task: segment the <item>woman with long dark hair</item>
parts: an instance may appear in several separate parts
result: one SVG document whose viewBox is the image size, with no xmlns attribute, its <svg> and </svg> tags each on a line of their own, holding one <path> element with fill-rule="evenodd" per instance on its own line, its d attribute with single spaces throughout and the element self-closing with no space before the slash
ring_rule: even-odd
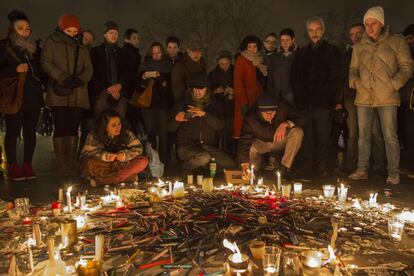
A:
<svg viewBox="0 0 414 276">
<path fill-rule="evenodd" d="M 5 151 L 9 166 L 9 180 L 18 181 L 37 178 L 32 167 L 32 160 L 36 144 L 36 131 L 37 123 L 43 102 L 42 76 L 40 68 L 40 49 L 37 41 L 33 39 L 32 31 L 29 20 L 23 12 L 17 10 L 13 10 L 7 15 L 10 22 L 7 38 L 0 41 L 0 78 L 24 76 L 25 77 L 21 102 L 21 106 L 13 112 L 5 114 L 6 131 L 5 140 Z M 17 139 L 20 135 L 21 128 L 23 128 L 24 151 L 22 167 L 17 163 L 16 150 Z"/>
<path fill-rule="evenodd" d="M 132 132 L 124 127 L 120 116 L 115 110 L 107 109 L 102 112 L 95 124 L 94 129 L 87 137 L 86 141 L 81 153 L 82 175 L 89 180 L 91 186 L 106 184 L 114 184 L 126 181 L 132 182 L 137 180 L 137 174 L 144 170 L 148 164 L 148 158 L 142 155 L 143 151 L 143 147 L 141 143 Z"/>
<path fill-rule="evenodd" d="M 168 151 L 168 130 L 167 128 L 169 112 L 173 99 L 171 91 L 166 88 L 171 86 L 166 83 L 170 81 L 168 77 L 172 67 L 171 62 L 166 57 L 165 51 L 162 45 L 158 42 L 153 42 L 149 49 L 143 63 L 140 68 L 139 73 L 142 77 L 141 87 L 144 88 L 152 82 L 152 98 L 150 107 L 141 110 L 149 142 L 153 145 L 153 147 L 158 149 L 160 156 L 160 160 L 164 163 L 168 161 L 169 152 Z M 158 148 L 157 145 L 157 136 L 158 138 Z"/>
<path fill-rule="evenodd" d="M 50 35 L 45 42 L 41 61 L 42 67 L 49 77 L 46 99 L 47 106 L 51 107 L 54 121 L 54 126 L 53 143 L 58 165 L 59 175 L 63 177 L 77 175 L 77 158 L 78 130 L 82 117 L 83 110 L 90 108 L 87 85 L 92 76 L 93 70 L 88 50 L 85 45 L 81 45 L 80 27 L 80 23 L 78 19 L 75 15 L 65 14 L 60 17 L 58 25 L 53 34 Z"/>
</svg>

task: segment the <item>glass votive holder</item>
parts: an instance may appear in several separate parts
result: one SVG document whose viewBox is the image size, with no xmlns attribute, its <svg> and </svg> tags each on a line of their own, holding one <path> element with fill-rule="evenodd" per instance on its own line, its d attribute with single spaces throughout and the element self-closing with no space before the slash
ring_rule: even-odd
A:
<svg viewBox="0 0 414 276">
<path fill-rule="evenodd" d="M 281 189 L 282 187 L 282 196 L 288 198 L 290 198 L 291 188 L 291 184 L 282 184 Z"/>
<path fill-rule="evenodd" d="M 265 251 L 265 243 L 262 241 L 253 241 L 249 244 L 249 248 L 254 259 L 258 259 L 259 260 L 263 259 Z"/>
<path fill-rule="evenodd" d="M 346 202 L 347 198 L 348 187 L 343 185 L 339 186 L 341 187 L 337 187 L 338 197 L 338 201 L 341 202 Z"/>
<path fill-rule="evenodd" d="M 335 186 L 331 185 L 323 185 L 323 189 L 324 195 L 325 198 L 330 199 L 334 197 L 335 190 Z"/>
<path fill-rule="evenodd" d="M 302 265 L 302 269 L 303 275 L 310 276 L 319 275 L 320 273 L 322 261 L 322 253 L 318 251 L 314 250 L 309 250 L 301 253 L 300 257 Z"/>
<path fill-rule="evenodd" d="M 197 184 L 198 186 L 202 186 L 203 182 L 203 175 L 197 175 Z"/>
<path fill-rule="evenodd" d="M 301 275 L 301 266 L 300 261 L 299 254 L 295 252 L 284 252 L 282 256 L 282 262 L 283 264 L 281 270 L 282 274 L 292 276 Z"/>
<path fill-rule="evenodd" d="M 79 276 L 98 276 L 100 275 L 100 271 L 101 265 L 99 261 L 94 259 L 88 259 L 81 259 L 77 264 L 77 271 Z"/>
<path fill-rule="evenodd" d="M 184 184 L 181 182 L 176 182 L 174 183 L 173 192 L 173 197 L 176 198 L 180 198 L 184 197 L 185 193 L 185 191 Z"/>
<path fill-rule="evenodd" d="M 202 184 L 202 188 L 203 192 L 208 193 L 212 192 L 214 190 L 213 179 L 211 178 L 204 178 Z"/>
<path fill-rule="evenodd" d="M 296 182 L 298 183 L 294 183 L 293 185 L 294 193 L 296 195 L 302 194 L 302 183 Z"/>
<path fill-rule="evenodd" d="M 235 253 L 230 255 L 229 255 L 227 259 L 227 272 L 229 272 L 225 275 L 236 276 L 250 276 L 251 274 L 251 267 L 248 256 L 244 254 L 239 254 Z"/>
<path fill-rule="evenodd" d="M 402 240 L 402 236 L 404 231 L 404 221 L 398 218 L 390 218 L 388 221 L 388 230 L 391 241 L 392 240 L 397 242 Z"/>
<path fill-rule="evenodd" d="M 277 275 L 279 274 L 280 266 L 280 262 L 281 250 L 279 247 L 273 246 L 266 246 L 265 249 L 263 260 L 263 269 L 264 275 L 270 276 Z"/>
<path fill-rule="evenodd" d="M 193 184 L 193 175 L 187 175 L 187 184 L 188 186 L 192 186 Z"/>
<path fill-rule="evenodd" d="M 29 198 L 16 198 L 14 201 L 14 205 L 16 210 L 20 210 L 21 215 L 28 215 L 30 211 L 30 202 Z"/>
</svg>

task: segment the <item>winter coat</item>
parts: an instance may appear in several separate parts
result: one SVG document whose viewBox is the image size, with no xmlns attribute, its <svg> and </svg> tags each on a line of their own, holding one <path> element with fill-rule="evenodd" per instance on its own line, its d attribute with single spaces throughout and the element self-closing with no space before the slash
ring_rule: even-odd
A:
<svg viewBox="0 0 414 276">
<path fill-rule="evenodd" d="M 226 71 L 222 70 L 218 64 L 210 73 L 209 76 L 210 88 L 212 92 L 219 87 L 229 87 L 233 88 L 234 66 L 230 65 L 229 69 Z M 218 100 L 222 103 L 224 110 L 224 118 L 233 118 L 234 114 L 234 95 L 229 99 L 229 95 L 224 95 L 224 92 L 219 94 L 215 94 Z"/>
<path fill-rule="evenodd" d="M 68 36 L 58 29 L 56 29 L 54 33 L 48 37 L 44 44 L 41 59 L 41 64 L 42 68 L 49 77 L 46 99 L 46 105 L 52 107 L 75 107 L 88 109 L 90 106 L 87 85 L 92 76 L 93 70 L 88 50 L 85 46 L 81 45 L 79 49 L 78 63 L 76 70 L 76 75 L 85 83 L 82 86 L 75 88 L 73 94 L 66 96 L 57 95 L 54 91 L 53 80 L 55 80 L 61 83 L 73 74 L 75 60 L 75 55 L 77 46 L 77 42 L 72 38 Z"/>
<path fill-rule="evenodd" d="M 16 68 L 20 63 L 18 62 L 7 52 L 6 47 L 9 47 L 21 61 L 21 63 L 28 63 L 29 64 L 29 70 L 26 75 L 26 78 L 23 90 L 22 108 L 32 110 L 40 109 L 43 104 L 43 92 L 42 85 L 46 85 L 47 78 L 40 66 L 41 49 L 38 44 L 37 49 L 32 58 L 30 58 L 26 51 L 19 47 L 12 44 L 9 39 L 0 40 L 0 77 L 17 77 L 18 74 Z"/>
<path fill-rule="evenodd" d="M 413 69 L 413 62 L 408 45 L 404 38 L 400 35 L 390 33 L 389 27 L 385 27 L 377 41 L 373 41 L 366 33 L 363 37 L 354 47 L 349 72 L 349 86 L 357 90 L 355 104 L 359 106 L 369 106 L 373 107 L 388 106 L 396 106 L 400 105 L 400 96 L 398 92 L 405 84 L 412 75 Z"/>
<path fill-rule="evenodd" d="M 158 71 L 160 74 L 160 76 L 154 79 L 154 82 L 152 90 L 152 94 L 151 107 L 155 107 L 164 109 L 169 110 L 172 104 L 173 100 L 172 94 L 167 85 L 169 81 L 168 77 L 171 71 L 172 65 L 168 59 L 164 59 L 159 61 L 149 60 L 142 63 L 139 69 L 139 78 L 141 85 L 141 89 L 145 89 L 147 85 L 149 80 L 147 78 L 146 80 L 142 79 L 142 75 L 146 72 L 151 71 Z"/>
<path fill-rule="evenodd" d="M 107 49 L 105 42 L 100 45 L 96 47 L 93 47 L 90 51 L 90 55 L 93 66 L 94 71 L 93 76 L 89 84 L 91 103 L 93 106 L 95 97 L 112 85 L 114 84 L 111 78 L 111 70 L 109 60 L 109 52 Z M 125 90 L 128 86 L 128 77 L 127 68 L 122 57 L 121 48 L 118 46 L 114 46 L 114 53 L 116 62 L 117 78 L 118 79 L 117 83 L 120 83 L 122 87 L 121 93 L 124 97 Z"/>
<path fill-rule="evenodd" d="M 295 43 L 292 50 L 287 56 L 281 51 L 269 56 L 268 63 L 268 77 L 267 90 L 273 93 L 277 97 L 282 97 L 285 101 L 293 102 L 293 94 L 290 82 L 290 78 L 292 65 L 297 53 L 298 49 L 297 45 Z"/>
<path fill-rule="evenodd" d="M 275 117 L 273 119 L 270 123 L 264 120 L 257 108 L 251 108 L 244 118 L 238 146 L 238 159 L 240 163 L 249 163 L 249 150 L 255 138 L 265 142 L 273 142 L 275 133 L 277 129 L 282 122 L 290 121 L 297 127 L 303 128 L 305 125 L 305 117 L 290 103 L 286 101 L 281 101 L 278 106 Z"/>
<path fill-rule="evenodd" d="M 335 46 L 321 39 L 316 45 L 310 44 L 304 48 L 300 49 L 293 63 L 292 68 L 290 81 L 294 96 L 295 102 L 300 108 L 306 108 L 310 107 L 326 109 L 333 109 L 336 104 L 342 103 L 343 76 L 342 61 L 341 55 L 339 49 Z"/>
<path fill-rule="evenodd" d="M 223 111 L 221 103 L 211 94 L 210 97 L 210 102 L 202 109 L 207 113 L 202 117 L 195 117 L 183 122 L 177 122 L 174 115 L 169 124 L 169 131 L 173 132 L 177 131 L 177 146 L 196 145 L 202 144 L 207 145 L 214 145 L 216 140 L 216 133 L 224 128 Z M 187 97 L 180 111 L 186 112 L 188 105 L 195 105 Z"/>
<path fill-rule="evenodd" d="M 138 83 L 138 69 L 141 63 L 141 59 L 140 50 L 129 43 L 125 43 L 121 49 L 121 54 L 125 68 L 126 77 L 125 86 L 123 90 L 125 94 L 123 94 L 126 98 L 130 98 L 137 87 Z"/>
<path fill-rule="evenodd" d="M 252 62 L 247 59 L 241 54 L 237 59 L 235 64 L 234 79 L 235 104 L 234 109 L 234 123 L 233 134 L 234 138 L 239 138 L 243 119 L 243 113 L 251 106 L 255 104 L 257 100 L 263 92 L 263 86 L 257 78 L 257 74 L 256 69 Z"/>
<path fill-rule="evenodd" d="M 350 101 L 354 101 L 356 96 L 356 90 L 350 87 L 349 86 L 349 68 L 351 61 L 353 49 L 353 46 L 349 46 L 349 47 L 346 52 L 345 52 L 343 65 L 344 69 L 344 88 L 344 92 L 343 97 L 344 95 L 344 100 Z"/>
<path fill-rule="evenodd" d="M 174 66 L 171 74 L 172 86 L 172 91 L 175 102 L 184 100 L 190 84 L 192 76 L 199 74 L 207 74 L 205 61 L 202 57 L 199 62 L 195 62 L 185 53 Z"/>
</svg>

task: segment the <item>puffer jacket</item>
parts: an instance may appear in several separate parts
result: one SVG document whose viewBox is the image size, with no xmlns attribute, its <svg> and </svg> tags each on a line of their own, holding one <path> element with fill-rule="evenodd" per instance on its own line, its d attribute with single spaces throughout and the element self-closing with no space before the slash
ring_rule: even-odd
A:
<svg viewBox="0 0 414 276">
<path fill-rule="evenodd" d="M 67 78 L 73 74 L 73 70 L 75 59 L 76 47 L 76 41 L 72 38 L 68 36 L 58 29 L 46 39 L 42 52 L 41 63 L 42 68 L 49 77 L 48 87 L 47 85 L 46 105 L 52 107 L 76 107 L 88 109 L 90 106 L 87 85 L 93 74 L 93 70 L 88 50 L 85 46 L 81 45 L 79 51 L 78 62 L 76 72 L 77 77 L 81 79 L 85 85 L 75 88 L 72 94 L 68 96 L 57 95 L 54 91 L 52 80 L 53 79 L 61 83 Z"/>
<path fill-rule="evenodd" d="M 349 86 L 357 91 L 356 95 L 355 104 L 361 106 L 381 107 L 382 106 L 395 106 L 400 105 L 400 96 L 399 91 L 405 84 L 412 75 L 413 67 L 413 61 L 411 57 L 408 45 L 404 38 L 400 35 L 390 33 L 389 27 L 385 27 L 383 32 L 377 41 L 374 41 L 365 33 L 361 41 L 354 46 L 349 72 Z"/>
</svg>

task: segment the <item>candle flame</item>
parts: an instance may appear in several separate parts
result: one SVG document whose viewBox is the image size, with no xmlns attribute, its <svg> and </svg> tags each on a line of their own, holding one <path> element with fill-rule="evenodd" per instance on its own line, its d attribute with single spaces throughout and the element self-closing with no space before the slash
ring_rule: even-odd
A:
<svg viewBox="0 0 414 276">
<path fill-rule="evenodd" d="M 362 207 L 358 199 L 355 199 L 352 207 L 356 209 L 361 210 L 362 208 Z"/>
<path fill-rule="evenodd" d="M 236 263 L 241 263 L 242 262 L 241 253 L 236 243 L 235 242 L 233 243 L 230 242 L 226 239 L 224 239 L 223 242 L 223 246 L 227 248 L 233 252 L 234 253 L 232 261 Z"/>
<path fill-rule="evenodd" d="M 71 186 L 67 189 L 67 193 L 71 193 L 72 189 L 72 186 Z"/>
</svg>

